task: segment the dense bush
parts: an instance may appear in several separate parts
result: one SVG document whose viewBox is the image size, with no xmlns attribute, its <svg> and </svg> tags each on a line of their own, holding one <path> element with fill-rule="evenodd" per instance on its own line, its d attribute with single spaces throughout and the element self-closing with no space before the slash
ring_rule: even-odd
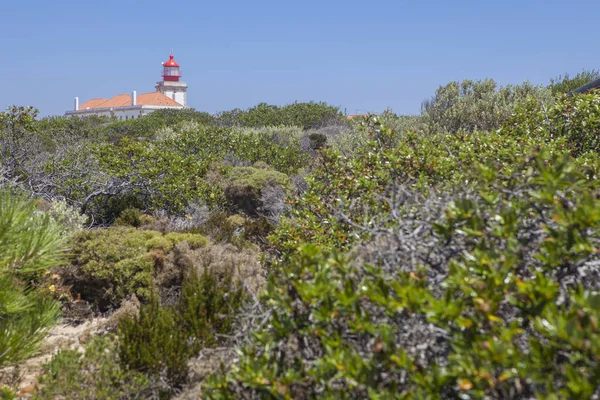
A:
<svg viewBox="0 0 600 400">
<path fill-rule="evenodd" d="M 174 110 L 166 110 L 158 110 L 142 118 L 114 121 L 98 129 L 98 134 L 103 140 L 115 143 L 124 138 L 141 138 L 154 139 L 160 131 L 170 127 L 174 128 L 180 125 L 190 122 L 203 125 L 215 124 L 215 118 L 209 114 L 204 112 L 199 112 L 192 109 Z"/>
<path fill-rule="evenodd" d="M 248 215 L 253 216 L 257 216 L 260 210 L 269 205 L 262 202 L 263 196 L 267 187 L 283 187 L 287 185 L 289 180 L 287 175 L 278 172 L 267 168 L 243 167 L 234 167 L 229 170 L 227 176 L 228 180 L 224 189 L 225 196 L 230 203 L 238 210 L 242 211 Z M 282 192 L 282 198 L 286 194 Z"/>
<path fill-rule="evenodd" d="M 54 199 L 45 207 L 43 207 L 44 211 L 55 224 L 63 229 L 63 234 L 67 236 L 79 230 L 84 228 L 88 220 L 87 216 L 80 214 L 78 209 L 68 204 L 65 200 Z"/>
<path fill-rule="evenodd" d="M 163 210 L 169 213 L 182 213 L 191 202 L 201 202 L 212 208 L 218 208 L 225 202 L 219 185 L 205 179 L 208 172 L 213 171 L 213 163 L 225 162 L 234 165 L 251 165 L 259 161 L 267 163 L 281 173 L 294 174 L 309 163 L 310 157 L 302 152 L 298 137 L 303 127 L 288 127 L 283 130 L 263 127 L 271 124 L 270 119 L 261 124 L 258 116 L 254 117 L 256 129 L 242 132 L 229 128 L 218 128 L 212 117 L 192 110 L 158 112 L 143 118 L 115 122 L 100 118 L 83 119 L 51 118 L 36 121 L 37 111 L 31 108 L 14 107 L 0 117 L 0 176 L 11 181 L 25 182 L 32 193 L 47 200 L 62 199 L 87 215 L 91 225 L 109 225 L 127 208 L 137 208 L 143 211 Z M 315 115 L 325 118 L 330 108 L 316 104 L 312 105 L 298 104 L 285 108 L 286 119 L 281 122 L 291 124 L 298 118 L 309 120 Z"/>
<path fill-rule="evenodd" d="M 538 147 L 545 142 L 540 136 L 510 135 L 499 132 L 481 132 L 450 134 L 423 135 L 411 134 L 399 135 L 380 123 L 376 118 L 366 122 L 371 140 L 363 147 L 355 150 L 351 157 L 329 148 L 321 153 L 321 165 L 307 178 L 308 188 L 301 198 L 293 199 L 291 214 L 281 220 L 281 228 L 273 235 L 272 242 L 275 249 L 285 254 L 302 242 L 317 243 L 325 248 L 345 248 L 360 238 L 352 230 L 352 223 L 360 223 L 364 218 L 365 211 L 378 212 L 387 209 L 387 205 L 380 198 L 390 185 L 399 184 L 420 188 L 439 187 L 454 188 L 472 185 L 482 179 L 480 171 L 473 166 L 483 163 L 498 171 L 511 173 L 521 158 L 535 152 Z M 563 141 L 549 143 L 548 152 L 561 152 L 565 147 Z M 340 219 L 341 212 L 346 214 L 346 219 Z"/>
<path fill-rule="evenodd" d="M 218 335 L 229 333 L 236 310 L 243 301 L 244 293 L 239 284 L 235 285 L 233 270 L 229 269 L 219 274 L 206 267 L 200 276 L 192 269 L 188 279 L 184 282 L 178 303 L 171 307 L 161 307 L 155 297 L 140 309 L 139 316 L 121 319 L 119 326 L 119 353 L 121 362 L 126 366 L 152 376 L 158 376 L 165 380 L 171 388 L 180 388 L 188 379 L 188 359 L 203 348 L 214 346 L 219 342 Z"/>
<path fill-rule="evenodd" d="M 172 309 L 160 307 L 157 299 L 154 299 L 142 307 L 137 317 L 122 319 L 119 324 L 119 352 L 120 358 L 126 367 L 142 372 L 147 375 L 161 376 L 170 386 L 179 387 L 185 382 L 187 375 L 187 360 L 192 354 L 183 331 L 176 321 L 176 315 Z"/>
<path fill-rule="evenodd" d="M 219 174 L 218 169 L 214 169 L 215 162 L 219 162 L 227 158 L 245 161 L 250 164 L 265 162 L 281 173 L 293 173 L 308 163 L 308 157 L 300 151 L 299 144 L 278 144 L 272 141 L 266 133 L 253 134 L 249 133 L 241 134 L 229 129 L 201 127 L 196 130 L 188 130 L 180 132 L 174 137 L 150 143 L 143 141 L 123 140 L 117 145 L 106 143 L 97 146 L 95 153 L 103 170 L 116 179 L 115 183 L 121 190 L 125 189 L 137 199 L 143 209 L 162 209 L 170 213 L 180 213 L 193 201 L 201 201 L 214 208 L 224 205 L 223 192 L 219 185 L 209 181 L 208 172 Z"/>
<path fill-rule="evenodd" d="M 596 93 L 590 93 L 563 97 L 552 107 L 542 107 L 536 103 L 531 102 L 518 107 L 514 115 L 506 121 L 503 128 L 505 134 L 523 137 L 537 137 L 550 143 L 565 140 L 571 155 L 578 157 L 590 152 L 597 154 L 600 150 L 600 140 L 597 133 L 600 126 L 600 96 Z"/>
<path fill-rule="evenodd" d="M 215 123 L 215 118 L 211 115 L 205 112 L 198 111 L 190 108 L 179 110 L 172 110 L 168 109 L 158 110 L 149 115 L 150 119 L 163 122 L 165 126 L 171 126 L 186 122 L 194 122 L 203 125 L 209 125 Z"/>
<path fill-rule="evenodd" d="M 160 112 L 131 121 L 46 119 L 37 122 L 34 109 L 14 108 L 0 115 L 0 182 L 25 183 L 41 211 L 7 214 L 18 239 L 5 241 L 0 201 L 0 324 L 12 324 L 14 332 L 33 326 L 27 344 L 36 344 L 55 315 L 46 294 L 65 300 L 65 317 L 72 315 L 70 303 L 105 313 L 121 306 L 106 329 L 118 328 L 117 343 L 107 337 L 91 344 L 85 356 L 61 351 L 46 369 L 41 396 L 83 398 L 170 397 L 189 381 L 189 357 L 208 360 L 200 379 L 221 359 L 223 366 L 200 391 L 209 398 L 548 398 L 587 398 L 600 395 L 598 266 L 599 225 L 598 94 L 552 97 L 590 74 L 554 81 L 549 89 L 525 85 L 500 88 L 492 81 L 452 83 L 440 88 L 419 116 L 398 116 L 389 110 L 376 117 L 345 119 L 336 108 L 322 103 L 298 103 L 282 107 L 261 104 L 247 111 L 235 110 L 214 116 L 192 110 Z M 43 232 L 48 225 L 53 240 L 70 240 L 70 262 L 39 278 L 41 271 L 57 264 L 57 258 L 26 261 L 38 245 L 31 232 Z M 0 333 L 0 365 L 9 341 L 23 338 Z M 117 225 L 110 229 L 80 230 L 85 217 L 90 225 Z M 48 316 L 39 330 L 30 322 Z M 26 346 L 13 361 L 34 351 Z M 19 270 L 17 260 L 25 260 L 27 268 Z"/>
<path fill-rule="evenodd" d="M 84 354 L 74 350 L 63 350 L 56 354 L 44 367 L 44 371 L 39 380 L 41 384 L 39 389 L 33 394 L 33 399 L 49 399 L 66 398 L 76 400 L 120 400 L 158 398 L 166 398 L 165 393 L 167 389 L 157 381 L 152 381 L 144 374 L 121 366 L 118 356 L 117 344 L 115 338 L 110 336 L 98 336 L 85 346 Z"/>
<path fill-rule="evenodd" d="M 174 285 L 180 283 L 182 278 L 182 270 L 173 262 L 167 263 L 167 255 L 177 244 L 185 241 L 193 249 L 207 245 L 207 241 L 203 236 L 196 234 L 171 233 L 164 235 L 159 232 L 122 227 L 110 229 L 81 231 L 74 235 L 70 242 L 72 257 L 70 265 L 62 267 L 57 271 L 64 279 L 66 285 L 71 285 L 74 293 L 78 293 L 87 301 L 96 305 L 102 310 L 118 306 L 125 297 L 134 294 L 142 299 L 150 299 L 161 286 L 169 284 Z"/>
<path fill-rule="evenodd" d="M 595 80 L 600 78 L 600 71 L 595 69 L 589 70 L 583 70 L 572 77 L 567 73 L 566 73 L 555 78 L 550 79 L 549 87 L 554 95 L 559 95 L 566 94 L 585 85 L 594 81 Z"/>
<path fill-rule="evenodd" d="M 354 250 L 360 256 L 353 262 L 339 253 L 320 250 L 318 246 L 307 245 L 279 270 L 280 278 L 274 278 L 267 295 L 272 314 L 228 376 L 216 377 L 209 386 L 208 398 L 524 398 L 553 396 L 557 398 L 590 398 L 600 385 L 596 344 L 599 337 L 600 298 L 596 292 L 600 283 L 596 249 L 600 235 L 600 220 L 593 176 L 577 168 L 571 161 L 541 154 L 507 175 L 487 170 L 488 185 L 480 190 L 456 195 L 421 195 L 406 189 L 390 192 L 388 211 L 373 211 L 356 230 L 366 232 L 368 239 Z"/>
<path fill-rule="evenodd" d="M 296 145 L 304 133 L 304 129 L 299 126 L 288 126 L 284 125 L 276 126 L 269 126 L 253 127 L 239 127 L 235 129 L 242 134 L 255 135 L 266 137 L 275 143 L 282 145 Z"/>
<path fill-rule="evenodd" d="M 426 123 L 426 119 L 421 116 L 413 115 L 397 115 L 391 110 L 385 110 L 380 116 L 382 123 L 394 131 L 395 131 L 398 136 L 402 136 L 408 133 L 428 133 L 428 127 Z"/>
<path fill-rule="evenodd" d="M 549 89 L 536 87 L 526 82 L 519 86 L 508 86 L 498 88 L 496 82 L 490 79 L 480 81 L 465 80 L 461 82 L 452 82 L 437 89 L 435 95 L 429 100 L 423 102 L 422 108 L 424 121 L 430 126 L 429 130 L 453 133 L 461 131 L 491 131 L 499 128 L 506 119 L 512 114 L 514 107 L 522 103 L 532 96 L 537 100 L 549 104 L 553 104 L 553 98 Z"/>
<path fill-rule="evenodd" d="M 129 208 L 124 210 L 120 213 L 118 218 L 114 221 L 114 225 L 121 226 L 126 226 L 137 227 L 141 226 L 142 222 L 142 213 L 137 209 L 133 208 Z"/>
<path fill-rule="evenodd" d="M 38 111 L 32 107 L 21 107 L 13 106 L 8 108 L 6 112 L 0 112 L 0 176 L 13 180 L 21 180 L 26 178 L 26 164 L 33 158 L 33 153 L 41 151 L 45 144 L 38 136 L 35 121 Z"/>
<path fill-rule="evenodd" d="M 313 128 L 329 124 L 335 121 L 342 120 L 343 117 L 339 107 L 330 106 L 322 102 L 296 103 L 298 102 L 284 106 L 278 106 L 261 103 L 254 107 L 244 110 L 235 109 L 230 111 L 222 112 L 217 115 L 218 123 L 222 126 L 258 127 L 267 126 L 279 126 L 284 125 L 301 127 L 305 129 Z"/>
</svg>

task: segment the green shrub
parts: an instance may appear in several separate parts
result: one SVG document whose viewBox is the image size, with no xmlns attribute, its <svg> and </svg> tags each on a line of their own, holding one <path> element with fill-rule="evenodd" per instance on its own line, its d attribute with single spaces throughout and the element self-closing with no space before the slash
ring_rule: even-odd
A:
<svg viewBox="0 0 600 400">
<path fill-rule="evenodd" d="M 248 219 L 244 225 L 243 238 L 253 243 L 263 244 L 267 242 L 268 237 L 274 229 L 274 225 L 270 223 L 266 217 L 262 216 L 254 219 Z"/>
<path fill-rule="evenodd" d="M 87 205 L 85 212 L 97 225 L 111 225 L 124 213 L 129 213 L 133 211 L 126 211 L 129 210 L 137 210 L 142 209 L 146 206 L 137 193 L 125 192 L 114 195 L 94 197 Z M 135 215 L 129 215 L 134 218 L 133 222 L 135 223 Z"/>
<path fill-rule="evenodd" d="M 283 174 L 294 173 L 309 163 L 309 156 L 303 153 L 298 143 L 287 144 L 274 142 L 268 133 L 244 134 L 229 129 L 200 126 L 196 128 L 179 132 L 175 136 L 152 142 L 128 139 L 122 139 L 118 144 L 102 143 L 93 145 L 93 154 L 98 160 L 102 172 L 121 184 L 123 193 L 116 196 L 98 196 L 90 206 L 91 213 L 102 215 L 103 220 L 109 220 L 127 208 L 135 208 L 151 210 L 163 210 L 171 214 L 181 214 L 191 202 L 199 201 L 213 209 L 220 207 L 224 202 L 224 195 L 220 186 L 209 180 L 207 175 L 215 165 L 226 158 L 230 158 L 251 164 L 264 161 Z M 136 199 L 126 204 L 118 199 Z"/>
<path fill-rule="evenodd" d="M 579 157 L 589 152 L 596 153 L 600 152 L 600 140 L 597 133 L 600 126 L 600 93 L 596 92 L 562 97 L 554 106 L 544 108 L 533 102 L 528 103 L 518 108 L 513 116 L 505 122 L 502 132 L 504 136 L 514 135 L 520 137 L 527 137 L 536 136 L 548 143 L 552 143 L 564 141 L 570 152 L 574 157 Z"/>
<path fill-rule="evenodd" d="M 208 245 L 207 239 L 201 235 L 188 233 L 171 233 L 164 235 L 159 232 L 147 230 L 137 230 L 133 228 L 119 227 L 115 228 L 83 231 L 76 233 L 71 240 L 72 254 L 71 264 L 62 268 L 59 272 L 66 284 L 71 285 L 73 292 L 81 294 L 82 298 L 104 310 L 118 306 L 125 297 L 134 294 L 143 300 L 147 300 L 160 289 L 164 289 L 162 285 L 172 285 L 181 281 L 182 271 L 176 264 L 165 269 L 166 255 L 179 243 L 185 241 L 193 249 Z"/>
<path fill-rule="evenodd" d="M 164 121 L 165 126 L 174 126 L 186 122 L 193 122 L 204 125 L 209 125 L 214 123 L 215 121 L 214 117 L 207 113 L 195 110 L 190 108 L 179 110 L 167 110 L 169 109 L 158 110 L 146 117 L 156 121 Z"/>
<path fill-rule="evenodd" d="M 550 83 L 548 86 L 554 95 L 559 95 L 566 94 L 595 80 L 600 78 L 600 71 L 595 69 L 589 70 L 584 69 L 572 77 L 567 73 L 566 73 L 555 78 L 550 79 Z"/>
<path fill-rule="evenodd" d="M 137 317 L 126 317 L 120 321 L 118 333 L 119 341 L 119 356 L 124 368 L 128 368 L 142 372 L 148 375 L 162 376 L 167 381 L 169 386 L 180 387 L 187 380 L 187 359 L 192 356 L 191 350 L 187 342 L 185 333 L 177 323 L 177 317 L 172 309 L 159 307 L 158 299 L 152 298 L 147 305 L 142 306 Z"/>
<path fill-rule="evenodd" d="M 172 388 L 180 388 L 188 379 L 187 367 L 188 359 L 205 347 L 215 346 L 219 341 L 217 334 L 224 334 L 230 332 L 234 315 L 244 299 L 244 294 L 240 287 L 234 283 L 232 269 L 223 272 L 220 276 L 206 267 L 201 275 L 191 272 L 188 280 L 184 282 L 178 303 L 172 307 L 161 307 L 155 297 L 148 304 L 141 307 L 139 316 L 122 319 L 119 324 L 119 354 L 123 365 L 150 375 L 164 377 Z"/>
<path fill-rule="evenodd" d="M 76 118 L 60 116 L 43 117 L 36 122 L 38 132 L 52 141 L 53 146 L 47 150 L 56 150 L 56 148 L 75 139 L 81 140 L 98 139 L 103 125 L 110 122 L 110 118 L 104 117 L 91 116 L 84 118 Z"/>
<path fill-rule="evenodd" d="M 203 236 L 199 234 L 171 232 L 165 235 L 165 239 L 169 240 L 172 244 L 174 246 L 183 241 L 187 242 L 189 246 L 192 250 L 195 249 L 206 246 L 208 244 L 208 240 Z"/>
<path fill-rule="evenodd" d="M 7 387 L 0 387 L 0 399 L 5 400 L 10 400 L 17 399 L 17 394 L 11 389 Z"/>
<path fill-rule="evenodd" d="M 261 193 L 266 186 L 284 186 L 288 184 L 289 180 L 285 174 L 272 170 L 249 167 L 232 167 L 228 174 L 229 181 L 228 181 L 224 191 L 227 199 L 235 208 L 244 212 L 249 215 L 254 216 L 258 215 L 258 211 L 263 205 L 261 201 Z"/>
<path fill-rule="evenodd" d="M 29 201 L 22 195 L 14 191 L 2 189 L 0 193 L 0 274 L 7 273 L 23 276 L 29 276 L 33 273 L 51 268 L 63 259 L 64 238 L 60 237 L 61 228 L 51 220 L 49 216 L 38 211 L 33 202 Z"/>
<path fill-rule="evenodd" d="M 54 222 L 63 229 L 64 235 L 69 235 L 83 228 L 88 220 L 87 216 L 81 215 L 78 209 L 70 205 L 65 200 L 53 200 L 50 204 L 49 208 L 45 211 Z"/>
<path fill-rule="evenodd" d="M 317 133 L 313 133 L 309 135 L 310 145 L 311 149 L 314 150 L 318 150 L 322 148 L 327 142 L 327 138 L 325 135 Z"/>
<path fill-rule="evenodd" d="M 303 128 L 298 126 L 287 126 L 284 125 L 280 126 L 264 126 L 256 128 L 241 127 L 236 130 L 242 134 L 263 136 L 268 138 L 273 142 L 280 145 L 293 145 L 298 143 L 304 132 Z"/>
<path fill-rule="evenodd" d="M 14 191 L 0 189 L 0 366 L 15 363 L 34 354 L 38 345 L 58 319 L 60 314 L 59 304 L 34 292 L 32 285 L 41 273 L 59 264 L 63 258 L 64 241 L 60 228 L 46 215 L 38 211 L 33 203 Z"/>
<path fill-rule="evenodd" d="M 600 306 L 600 269 L 597 262 L 597 244 L 600 239 L 600 201 L 592 191 L 598 188 L 593 172 L 578 167 L 572 160 L 543 153 L 516 166 L 516 172 L 505 175 L 485 166 L 480 167 L 488 184 L 464 193 L 434 193 L 426 196 L 402 187 L 390 195 L 389 209 L 373 210 L 368 219 L 354 225 L 356 232 L 369 231 L 362 244 L 354 250 L 356 262 L 336 251 L 325 251 L 315 245 L 302 245 L 272 277 L 265 302 L 270 306 L 269 319 L 253 337 L 227 375 L 215 375 L 202 394 L 211 399 L 260 398 L 554 398 L 559 399 L 590 398 L 597 393 L 600 382 L 598 353 Z"/>
<path fill-rule="evenodd" d="M 231 242 L 238 226 L 238 225 L 229 219 L 230 215 L 226 212 L 222 211 L 213 211 L 209 216 L 207 220 L 201 228 L 203 234 L 209 236 L 216 242 Z"/>
<path fill-rule="evenodd" d="M 218 123 L 223 126 L 259 127 L 268 126 L 296 126 L 308 129 L 321 126 L 344 118 L 338 107 L 330 106 L 322 102 L 297 103 L 299 102 L 279 107 L 263 103 L 244 111 L 237 109 L 225 112 L 222 112 L 217 115 Z"/>
<path fill-rule="evenodd" d="M 243 216 L 238 214 L 235 214 L 228 217 L 227 216 L 227 220 L 232 226 L 237 227 L 241 227 L 246 223 L 247 219 Z"/>
<path fill-rule="evenodd" d="M 400 137 L 411 132 L 414 133 L 424 134 L 429 133 L 436 133 L 434 132 L 430 132 L 427 123 L 427 118 L 416 115 L 397 115 L 392 112 L 392 110 L 385 110 L 379 117 L 384 125 L 388 127 L 396 133 L 396 135 Z"/>
<path fill-rule="evenodd" d="M 139 372 L 122 367 L 119 360 L 116 341 L 112 336 L 97 336 L 86 346 L 83 354 L 74 350 L 63 350 L 57 353 L 44 367 L 44 371 L 39 379 L 41 386 L 33 395 L 33 399 L 51 399 L 64 398 L 82 400 L 144 399 L 153 397 L 166 398 L 164 389 L 147 376 Z"/>
<path fill-rule="evenodd" d="M 431 100 L 423 102 L 422 108 L 424 121 L 429 125 L 431 131 L 440 131 L 446 133 L 455 133 L 461 131 L 473 132 L 478 130 L 491 131 L 500 128 L 503 122 L 512 114 L 515 107 L 533 97 L 538 101 L 543 102 L 547 105 L 553 104 L 553 97 L 549 89 L 534 86 L 526 82 L 519 86 L 509 86 L 497 88 L 496 82 L 490 79 L 479 81 L 465 80 L 461 82 L 452 82 L 437 89 L 435 94 Z"/>
<path fill-rule="evenodd" d="M 173 249 L 174 243 L 170 240 L 164 236 L 154 236 L 146 241 L 146 246 L 148 250 L 160 250 L 166 253 Z"/>
<path fill-rule="evenodd" d="M 4 177 L 19 182 L 27 180 L 27 165 L 35 152 L 41 152 L 43 148 L 48 146 L 43 137 L 36 135 L 37 128 L 35 120 L 40 111 L 30 106 L 25 107 L 11 106 L 4 112 L 0 112 L 0 163 Z"/>
<path fill-rule="evenodd" d="M 274 185 L 284 185 L 288 183 L 288 177 L 282 173 L 264 168 L 246 167 L 233 167 L 228 174 L 228 178 L 232 180 L 232 184 L 237 184 L 243 186 L 249 186 L 260 190 L 264 186 L 269 184 Z"/>
<path fill-rule="evenodd" d="M 142 224 L 141 218 L 142 214 L 140 210 L 133 208 L 129 208 L 122 211 L 119 215 L 119 217 L 115 220 L 114 224 L 118 226 L 125 226 L 138 227 Z"/>
<path fill-rule="evenodd" d="M 187 342 L 191 344 L 192 353 L 197 354 L 203 347 L 213 347 L 219 343 L 217 335 L 231 332 L 235 311 L 242 305 L 245 298 L 245 294 L 239 283 L 234 278 L 236 272 L 230 267 L 218 272 L 209 266 L 199 273 L 194 271 L 182 287 L 181 297 L 176 308 L 179 326 L 186 334 Z"/>
<path fill-rule="evenodd" d="M 274 247 L 284 255 L 294 251 L 300 242 L 317 243 L 326 248 L 346 248 L 362 238 L 353 231 L 352 225 L 363 221 L 369 213 L 377 213 L 387 209 L 389 205 L 381 200 L 391 186 L 401 184 L 420 190 L 426 191 L 432 188 L 447 188 L 453 190 L 461 187 L 486 184 L 475 165 L 483 163 L 500 172 L 509 173 L 527 156 L 536 152 L 545 141 L 541 136 L 511 135 L 501 132 L 481 132 L 427 135 L 408 134 L 400 136 L 381 123 L 377 117 L 364 122 L 371 139 L 366 145 L 355 150 L 352 155 L 345 155 L 334 149 L 324 149 L 321 153 L 322 162 L 306 180 L 308 187 L 301 197 L 292 199 L 292 211 L 281 220 L 280 228 L 274 234 L 271 241 Z M 556 141 L 547 145 L 547 151 L 557 153 L 566 148 L 562 142 Z"/>
</svg>

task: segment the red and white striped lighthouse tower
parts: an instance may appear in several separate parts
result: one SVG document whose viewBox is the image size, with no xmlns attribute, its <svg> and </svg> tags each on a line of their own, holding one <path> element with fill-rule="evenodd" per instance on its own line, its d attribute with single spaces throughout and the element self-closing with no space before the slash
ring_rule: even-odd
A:
<svg viewBox="0 0 600 400">
<path fill-rule="evenodd" d="M 180 66 L 174 59 L 174 55 L 171 53 L 168 61 L 162 63 L 163 69 L 161 76 L 164 79 L 156 84 L 156 91 L 161 93 L 172 99 L 183 106 L 187 106 L 187 84 L 184 82 L 180 82 L 181 75 L 182 77 Z"/>
</svg>

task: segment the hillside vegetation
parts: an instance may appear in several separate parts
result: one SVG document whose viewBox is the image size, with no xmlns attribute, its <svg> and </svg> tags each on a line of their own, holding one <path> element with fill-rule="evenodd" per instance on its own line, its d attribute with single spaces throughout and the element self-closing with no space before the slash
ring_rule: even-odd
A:
<svg viewBox="0 0 600 400">
<path fill-rule="evenodd" d="M 600 397 L 600 206 L 599 163 L 600 93 L 571 95 L 567 92 L 597 76 L 597 71 L 584 71 L 574 77 L 556 77 L 547 87 L 525 84 L 500 88 L 493 80 L 453 82 L 439 88 L 417 116 L 399 116 L 390 111 L 348 121 L 337 108 L 323 103 L 296 103 L 281 107 L 262 104 L 247 110 L 234 110 L 212 115 L 192 110 L 160 111 L 136 120 L 39 118 L 32 107 L 13 107 L 0 115 L 0 368 L 18 365 L 34 355 L 47 332 L 60 321 L 74 325 L 99 316 L 109 317 L 102 333 L 87 339 L 84 352 L 64 347 L 45 365 L 32 394 L 34 399 L 172 399 L 583 399 Z M 0 398 L 16 398 L 19 384 L 13 381 L 0 390 Z"/>
</svg>

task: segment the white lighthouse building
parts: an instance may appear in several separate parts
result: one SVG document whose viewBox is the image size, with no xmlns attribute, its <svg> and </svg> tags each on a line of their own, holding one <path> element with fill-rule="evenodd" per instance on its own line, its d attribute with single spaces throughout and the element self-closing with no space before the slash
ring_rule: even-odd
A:
<svg viewBox="0 0 600 400">
<path fill-rule="evenodd" d="M 187 103 L 187 98 L 186 94 L 187 90 L 187 84 L 184 82 L 180 82 L 181 74 L 181 70 L 179 64 L 174 59 L 173 53 L 172 55 L 171 53 L 169 61 L 163 63 L 163 70 L 162 74 L 163 80 L 157 83 L 155 87 L 157 92 L 161 93 L 172 99 L 185 107 Z"/>
<path fill-rule="evenodd" d="M 179 65 L 174 59 L 173 53 L 169 60 L 163 63 L 162 80 L 155 85 L 156 91 L 148 93 L 138 94 L 134 91 L 130 94 L 119 94 L 109 99 L 101 98 L 97 98 L 89 100 L 80 105 L 78 96 L 75 98 L 73 110 L 65 112 L 65 116 L 75 116 L 79 117 L 94 116 L 102 116 L 115 117 L 119 119 L 125 119 L 138 118 L 159 109 L 182 109 L 187 107 L 187 84 L 180 81 L 181 76 L 181 70 Z"/>
</svg>

